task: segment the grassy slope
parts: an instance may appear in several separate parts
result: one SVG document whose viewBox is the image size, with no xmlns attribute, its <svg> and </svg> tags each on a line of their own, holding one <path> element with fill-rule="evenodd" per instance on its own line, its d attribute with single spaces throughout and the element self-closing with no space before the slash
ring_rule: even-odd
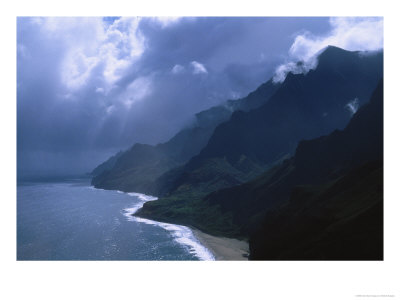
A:
<svg viewBox="0 0 400 300">
<path fill-rule="evenodd" d="M 239 184 L 244 182 L 262 172 L 262 168 L 255 166 L 249 169 L 250 163 L 245 163 L 246 167 L 245 171 L 239 171 L 241 165 L 247 158 L 243 158 L 239 161 L 239 165 L 232 166 L 226 159 L 210 159 L 194 172 L 186 175 L 183 171 L 180 176 L 185 178 L 184 184 L 179 184 L 173 194 L 162 198 L 159 200 L 146 203 L 143 208 L 137 214 L 141 216 L 162 221 L 167 221 L 187 225 L 192 225 L 206 232 L 216 235 L 221 235 L 233 237 L 243 237 L 240 232 L 238 226 L 233 224 L 232 212 L 222 213 L 218 205 L 211 205 L 202 199 L 211 192 L 225 187 Z M 209 180 L 211 174 L 218 174 L 218 180 Z"/>
<path fill-rule="evenodd" d="M 163 189 L 168 193 L 160 201 L 166 200 L 171 210 L 176 208 L 168 199 L 179 197 L 188 199 L 188 203 L 212 192 L 238 185 L 253 179 L 286 155 L 293 154 L 299 141 L 306 138 L 314 138 L 331 132 L 335 129 L 345 127 L 351 117 L 345 107 L 349 100 L 358 97 L 361 103 L 368 102 L 369 96 L 381 73 L 382 56 L 378 55 L 365 58 L 360 57 L 358 53 L 331 47 L 321 54 L 319 65 L 315 71 L 311 71 L 306 75 L 301 74 L 295 75 L 289 74 L 285 81 L 264 105 L 247 113 L 240 111 L 235 112 L 230 119 L 217 127 L 204 149 L 176 172 L 163 177 L 165 183 Z M 242 215 L 235 214 L 235 223 L 244 223 L 244 218 L 252 218 L 256 212 L 248 212 L 255 203 L 254 210 L 258 209 L 257 204 L 243 194 L 247 207 L 242 207 L 247 213 Z M 235 197 L 235 205 L 238 209 L 241 202 L 234 193 L 218 202 L 224 212 L 228 200 Z M 286 196 L 282 191 L 274 191 L 272 187 L 268 192 L 268 197 L 279 200 Z M 153 208 L 153 214 L 159 218 L 158 212 Z M 262 189 L 268 189 L 264 186 L 258 194 L 263 195 Z M 243 227 L 243 231 L 249 230 Z"/>
<path fill-rule="evenodd" d="M 365 182 L 357 183 L 359 188 L 345 189 L 345 185 L 338 185 L 337 177 L 348 175 L 348 180 L 356 181 L 356 177 L 351 174 L 351 170 L 370 161 L 382 158 L 383 108 L 382 82 L 375 92 L 370 102 L 355 115 L 344 131 L 336 131 L 327 136 L 300 143 L 295 156 L 274 167 L 254 180 L 234 187 L 220 190 L 210 193 L 203 187 L 198 189 L 188 186 L 179 192 L 158 201 L 146 203 L 139 215 L 160 220 L 190 225 L 212 234 L 240 237 L 248 236 L 258 228 L 264 228 L 263 222 L 265 214 L 269 211 L 278 211 L 287 204 L 293 190 L 292 198 L 299 199 L 308 193 L 312 195 L 320 193 L 319 190 L 334 191 L 337 195 L 331 198 L 331 204 L 337 202 L 337 215 L 343 207 L 340 197 L 344 199 L 354 199 L 351 205 L 360 210 L 364 210 L 366 204 L 358 201 L 368 195 L 373 195 L 371 188 L 381 193 L 379 189 L 380 179 L 376 172 L 371 175 L 371 183 L 367 177 Z M 263 235 L 257 235 L 252 238 L 253 250 L 263 243 Z M 354 219 L 354 214 L 353 219 L 356 224 L 354 228 L 365 222 Z M 330 222 L 330 215 L 323 215 L 322 219 L 326 218 L 325 222 Z M 379 219 L 372 213 L 375 224 L 379 224 Z M 335 184 L 335 188 L 328 190 L 331 184 Z M 343 231 L 338 230 L 336 234 L 343 235 Z M 311 199 L 323 199 L 313 195 Z M 263 256 L 254 254 L 254 258 Z M 313 205 L 310 204 L 310 212 Z M 377 241 L 374 245 L 380 245 Z M 341 195 L 341 191 L 346 194 Z"/>
</svg>

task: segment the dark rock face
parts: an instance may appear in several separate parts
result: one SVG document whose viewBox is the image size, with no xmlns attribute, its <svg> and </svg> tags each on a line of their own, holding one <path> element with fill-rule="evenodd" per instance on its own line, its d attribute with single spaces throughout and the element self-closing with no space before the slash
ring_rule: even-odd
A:
<svg viewBox="0 0 400 300">
<path fill-rule="evenodd" d="M 228 236 L 250 237 L 251 259 L 368 259 L 377 260 L 382 259 L 383 221 L 382 208 L 383 196 L 383 82 L 377 79 L 378 86 L 372 96 L 367 97 L 360 109 L 353 115 L 346 111 L 348 119 L 342 129 L 333 129 L 326 135 L 307 140 L 303 139 L 298 142 L 293 156 L 280 162 L 255 179 L 241 184 L 229 183 L 226 178 L 227 173 L 239 178 L 235 160 L 226 156 L 222 159 L 214 158 L 207 160 L 207 164 L 199 163 L 198 157 L 193 158 L 180 172 L 175 190 L 170 196 L 146 205 L 139 213 L 144 216 L 161 220 L 189 224 L 211 233 Z M 272 103 L 279 91 L 278 90 L 266 105 L 248 113 L 235 113 L 228 123 L 233 122 L 237 118 L 258 112 Z M 221 182 L 236 185 L 232 187 L 215 188 L 212 193 L 200 193 L 210 186 L 205 184 Z M 249 158 L 242 155 L 240 161 L 245 161 L 244 165 L 251 166 Z M 188 171 L 187 166 L 193 167 L 193 171 Z M 228 125 L 224 123 L 215 130 Z M 355 59 L 365 59 L 357 55 Z"/>
<path fill-rule="evenodd" d="M 263 260 L 383 260 L 383 80 L 383 53 L 364 55 L 329 46 L 320 55 L 318 67 L 305 74 L 289 74 L 282 84 L 274 86 L 270 80 L 245 98 L 197 114 L 198 124 L 193 128 L 183 130 L 167 143 L 154 146 L 137 144 L 117 158 L 112 167 L 93 179 L 93 183 L 99 187 L 156 194 L 162 196 L 160 200 L 146 203 L 137 214 L 148 218 L 193 226 L 212 234 L 250 239 L 250 259 Z"/>
<path fill-rule="evenodd" d="M 312 259 L 337 260 L 383 260 L 383 83 L 380 82 L 370 101 L 356 113 L 345 129 L 317 139 L 300 143 L 292 161 L 293 171 L 282 184 L 291 190 L 288 203 L 280 207 L 275 206 L 267 212 L 262 223 L 251 237 L 251 258 L 267 260 L 276 259 L 308 260 Z M 268 202 L 268 198 L 263 199 Z"/>
<path fill-rule="evenodd" d="M 229 120 L 217 126 L 206 146 L 183 167 L 168 191 L 172 194 L 180 191 L 182 186 L 186 186 L 209 193 L 218 189 L 228 187 L 242 183 L 254 178 L 275 163 L 286 156 L 293 155 L 299 141 L 306 139 L 310 139 L 325 135 L 337 129 L 343 129 L 348 123 L 352 116 L 352 112 L 348 108 L 349 103 L 356 100 L 361 107 L 368 102 L 370 95 L 382 76 L 383 68 L 382 53 L 366 56 L 356 52 L 350 52 L 334 47 L 329 47 L 319 55 L 319 63 L 316 69 L 304 74 L 295 75 L 290 73 L 282 84 L 266 103 L 256 109 L 247 112 L 239 111 L 234 112 Z M 218 161 L 219 168 L 211 168 L 210 165 L 214 165 Z"/>
</svg>

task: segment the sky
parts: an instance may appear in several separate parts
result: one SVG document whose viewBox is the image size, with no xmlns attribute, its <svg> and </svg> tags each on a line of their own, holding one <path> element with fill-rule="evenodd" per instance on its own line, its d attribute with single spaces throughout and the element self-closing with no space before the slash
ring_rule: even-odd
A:
<svg viewBox="0 0 400 300">
<path fill-rule="evenodd" d="M 19 176 L 80 174 L 89 172 L 100 163 L 120 150 L 127 149 L 136 142 L 154 144 L 166 141 L 181 129 L 193 123 L 195 113 L 221 103 L 228 99 L 236 99 L 244 96 L 272 77 L 275 82 L 283 81 L 288 72 L 306 72 L 317 65 L 316 55 L 327 45 L 334 45 L 349 50 L 378 50 L 383 48 L 383 18 L 304 18 L 250 17 L 230 18 L 186 17 L 182 18 L 100 17 L 53 18 L 19 17 L 17 21 L 17 170 Z M 297 61 L 303 61 L 302 69 L 298 69 Z"/>
</svg>

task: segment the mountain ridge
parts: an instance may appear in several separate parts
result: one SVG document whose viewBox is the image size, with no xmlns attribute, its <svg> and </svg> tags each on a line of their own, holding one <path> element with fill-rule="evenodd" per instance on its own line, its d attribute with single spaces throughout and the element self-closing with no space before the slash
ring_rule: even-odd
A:
<svg viewBox="0 0 400 300">
<path fill-rule="evenodd" d="M 202 196 L 219 188 L 227 187 L 250 180 L 289 155 L 293 154 L 299 141 L 325 135 L 336 129 L 343 129 L 349 121 L 352 115 L 347 106 L 354 100 L 361 106 L 367 102 L 382 73 L 382 53 L 366 56 L 361 55 L 360 52 L 351 52 L 335 47 L 328 47 L 325 52 L 320 53 L 322 60 L 314 70 L 310 70 L 307 74 L 295 74 L 289 73 L 285 80 L 267 102 L 258 108 L 247 112 L 235 111 L 228 121 L 222 123 L 217 126 L 205 147 L 174 174 L 175 178 L 166 195 L 178 195 L 189 186 Z M 242 160 L 247 161 L 247 166 L 253 166 L 243 170 L 238 166 Z M 210 165 L 220 165 L 211 173 Z"/>
<path fill-rule="evenodd" d="M 211 193 L 199 201 L 184 201 L 180 199 L 150 202 L 145 204 L 137 214 L 144 217 L 190 225 L 216 235 L 250 239 L 250 259 L 274 260 L 278 259 L 291 260 L 317 259 L 332 260 L 383 260 L 383 84 L 381 80 L 371 97 L 370 101 L 355 114 L 347 126 L 342 130 L 336 130 L 329 135 L 310 140 L 300 142 L 294 156 L 284 161 L 252 181 L 237 186 L 219 190 Z M 316 157 L 321 161 L 326 161 L 325 165 L 315 162 Z"/>
<path fill-rule="evenodd" d="M 165 143 L 161 143 L 154 146 L 137 143 L 126 151 L 112 157 L 92 171 L 93 178 L 91 183 L 96 187 L 107 189 L 114 189 L 129 192 L 140 192 L 158 195 L 169 189 L 166 184 L 168 180 L 163 180 L 168 172 L 177 173 L 174 169 L 178 168 L 199 152 L 205 146 L 215 127 L 219 124 L 229 119 L 232 113 L 237 110 L 249 111 L 256 108 L 263 103 L 269 100 L 269 98 L 280 85 L 269 80 L 245 97 L 237 100 L 227 100 L 224 104 L 212 107 L 206 110 L 200 112 L 195 115 L 196 121 L 192 127 L 182 129 L 178 133 Z"/>
<path fill-rule="evenodd" d="M 110 171 L 116 181 L 109 188 L 136 181 L 143 191 L 160 195 L 159 200 L 145 203 L 135 215 L 160 221 L 192 226 L 210 234 L 250 240 L 250 259 L 296 259 L 356 259 L 379 260 L 383 258 L 382 245 L 383 215 L 381 214 L 383 202 L 383 52 L 365 54 L 358 51 L 348 51 L 335 47 L 328 47 L 318 55 L 318 66 L 304 74 L 289 73 L 283 82 L 273 88 L 271 80 L 239 102 L 235 102 L 239 107 L 248 100 L 248 111 L 229 107 L 215 107 L 196 115 L 200 123 L 205 124 L 209 135 L 204 135 L 203 145 L 180 160 L 185 143 L 192 145 L 192 131 L 181 131 L 173 141 L 184 141 L 161 144 L 154 146 L 136 144 L 132 148 L 136 153 L 122 154 Z M 366 228 L 372 238 L 369 242 L 361 228 Z M 137 185 L 122 188 L 140 192 Z M 251 107 L 261 98 L 265 101 L 262 105 Z M 359 246 L 369 247 L 370 251 L 361 250 Z M 271 95 L 268 99 L 264 96 L 257 99 L 256 95 Z M 218 116 L 227 117 L 220 123 Z"/>
</svg>

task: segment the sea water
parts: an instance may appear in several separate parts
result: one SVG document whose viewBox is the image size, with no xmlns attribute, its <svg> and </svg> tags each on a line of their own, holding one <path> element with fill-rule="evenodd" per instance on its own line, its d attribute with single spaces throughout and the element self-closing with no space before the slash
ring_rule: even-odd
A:
<svg viewBox="0 0 400 300">
<path fill-rule="evenodd" d="M 97 189 L 91 187 L 87 178 L 76 180 L 65 180 L 61 182 L 19 182 L 17 188 L 17 260 L 215 260 L 213 254 L 199 242 L 188 227 L 158 222 L 132 216 L 146 201 L 153 201 L 158 198 L 137 193 L 127 193 Z"/>
</svg>

